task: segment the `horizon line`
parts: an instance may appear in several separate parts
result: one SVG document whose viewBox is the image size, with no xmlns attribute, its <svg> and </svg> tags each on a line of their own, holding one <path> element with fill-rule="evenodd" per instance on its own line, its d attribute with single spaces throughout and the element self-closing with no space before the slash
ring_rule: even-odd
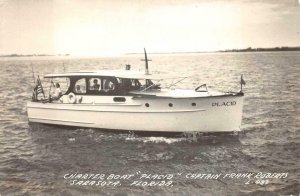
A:
<svg viewBox="0 0 300 196">
<path fill-rule="evenodd" d="M 241 52 L 246 51 L 244 52 L 251 51 L 263 52 L 268 50 L 279 51 L 285 51 L 281 49 L 298 49 L 294 51 L 300 51 L 300 46 L 277 46 L 275 47 L 259 47 L 251 48 L 253 47 L 241 48 L 236 48 L 219 50 L 205 51 L 184 51 L 164 52 L 147 52 L 147 54 L 184 54 L 203 53 L 207 53 L 226 52 Z M 101 56 L 112 56 L 110 55 L 103 55 L 99 54 L 95 55 L 75 55 L 70 53 L 66 53 L 62 54 L 61 53 L 57 54 L 34 53 L 29 54 L 29 53 L 25 54 L 19 53 L 12 53 L 8 54 L 0 54 L 0 57 L 33 57 L 52 56 Z M 145 54 L 142 52 L 131 52 L 127 53 L 123 53 L 123 55 L 124 55 Z"/>
</svg>

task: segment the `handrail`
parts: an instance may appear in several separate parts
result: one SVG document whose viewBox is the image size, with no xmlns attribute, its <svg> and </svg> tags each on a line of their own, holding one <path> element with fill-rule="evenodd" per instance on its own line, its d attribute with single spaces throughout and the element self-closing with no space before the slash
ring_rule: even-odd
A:
<svg viewBox="0 0 300 196">
<path fill-rule="evenodd" d="M 195 89 L 196 92 L 208 92 L 207 85 L 205 84 L 203 84 L 201 85 L 196 88 Z M 204 85 L 206 90 L 204 91 L 197 91 L 202 87 L 204 87 Z"/>
<path fill-rule="evenodd" d="M 142 92 L 146 91 L 154 86 L 159 86 L 161 84 L 156 84 L 154 83 L 152 84 L 146 88 L 141 90 L 140 92 Z M 158 80 L 158 82 L 160 81 L 162 80 Z"/>
<path fill-rule="evenodd" d="M 187 78 L 189 77 L 185 77 L 172 84 L 165 88 L 169 88 L 182 81 Z"/>
</svg>

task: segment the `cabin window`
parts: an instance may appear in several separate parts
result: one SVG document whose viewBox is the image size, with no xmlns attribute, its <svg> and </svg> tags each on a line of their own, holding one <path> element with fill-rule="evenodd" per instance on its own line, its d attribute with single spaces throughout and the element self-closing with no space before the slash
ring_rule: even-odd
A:
<svg viewBox="0 0 300 196">
<path fill-rule="evenodd" d="M 86 82 L 85 78 L 84 78 L 77 80 L 77 82 L 75 84 L 74 89 L 74 93 L 78 94 L 82 94 L 86 93 Z"/>
<path fill-rule="evenodd" d="M 120 79 L 121 85 L 121 89 L 122 89 L 126 92 L 130 91 L 131 89 L 132 91 L 132 80 L 130 79 Z"/>
<path fill-rule="evenodd" d="M 138 85 L 137 86 L 142 89 L 144 89 L 151 85 L 152 84 L 154 83 L 150 80 L 136 80 L 136 82 Z"/>
<path fill-rule="evenodd" d="M 87 94 L 92 95 L 115 95 L 117 90 L 119 86 L 118 81 L 115 77 L 108 77 L 105 76 L 101 77 L 96 77 L 88 78 L 87 81 Z"/>
<path fill-rule="evenodd" d="M 190 105 L 195 106 L 196 106 L 196 103 L 193 103 Z"/>
<path fill-rule="evenodd" d="M 171 103 L 167 104 L 170 106 L 168 107 L 173 107 L 173 104 Z"/>
<path fill-rule="evenodd" d="M 111 79 L 103 79 L 103 88 L 101 88 L 105 91 L 115 90 L 115 85 Z"/>
<path fill-rule="evenodd" d="M 97 78 L 93 78 L 89 79 L 89 90 L 94 91 L 100 91 L 101 89 L 101 79 Z"/>
</svg>

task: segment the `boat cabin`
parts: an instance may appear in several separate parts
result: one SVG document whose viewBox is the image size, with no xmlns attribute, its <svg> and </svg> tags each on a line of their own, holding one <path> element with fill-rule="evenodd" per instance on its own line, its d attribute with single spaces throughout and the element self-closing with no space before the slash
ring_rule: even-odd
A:
<svg viewBox="0 0 300 196">
<path fill-rule="evenodd" d="M 160 90 L 160 85 L 154 83 L 152 79 L 156 80 L 152 75 L 141 72 L 132 71 L 124 70 L 112 71 L 104 70 L 106 71 L 92 72 L 78 72 L 58 74 L 49 74 L 44 76 L 44 78 L 48 78 L 51 80 L 51 84 L 49 88 L 49 98 L 52 90 L 53 92 L 55 87 L 54 83 L 67 83 L 64 86 L 62 95 L 67 95 L 73 93 L 76 95 L 89 95 L 110 96 L 123 95 L 121 96 L 130 95 L 130 91 L 139 91 Z M 40 101 L 47 100 L 42 89 L 43 98 L 39 98 L 36 96 L 34 96 L 33 101 Z M 39 85 L 39 81 L 37 84 Z"/>
<path fill-rule="evenodd" d="M 130 91 L 137 90 L 148 90 L 150 86 L 154 87 L 153 83 L 150 79 L 146 79 L 145 81 L 137 79 L 123 78 L 118 78 L 110 76 L 78 76 L 74 77 L 70 77 L 70 84 L 66 94 L 72 93 L 80 95 L 127 95 Z M 158 88 L 156 87 L 156 89 L 160 89 Z"/>
</svg>

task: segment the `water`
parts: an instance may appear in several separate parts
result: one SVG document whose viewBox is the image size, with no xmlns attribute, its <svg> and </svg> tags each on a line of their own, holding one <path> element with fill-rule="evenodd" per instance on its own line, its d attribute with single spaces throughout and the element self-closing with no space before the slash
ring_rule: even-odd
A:
<svg viewBox="0 0 300 196">
<path fill-rule="evenodd" d="M 177 85 L 181 88 L 194 88 L 203 83 L 218 90 L 230 91 L 239 89 L 240 74 L 244 74 L 244 78 L 246 82 L 243 121 L 242 126 L 243 132 L 237 135 L 190 135 L 178 137 L 145 137 L 127 133 L 115 134 L 96 129 L 84 129 L 60 127 L 37 124 L 28 124 L 26 113 L 26 101 L 30 99 L 33 83 L 31 64 L 38 75 L 49 73 L 67 71 L 122 68 L 128 63 L 137 69 L 143 69 L 140 55 L 111 58 L 38 57 L 24 58 L 0 58 L 1 79 L 0 94 L 1 113 L 0 122 L 0 195 L 150 195 L 154 194 L 165 195 L 298 195 L 300 178 L 299 174 L 300 122 L 299 110 L 300 106 L 300 52 L 270 53 L 221 53 L 178 55 L 147 55 L 153 60 L 150 64 L 150 70 L 162 73 L 167 73 L 171 76 L 180 75 L 190 75 L 194 76 Z M 126 180 L 121 186 L 113 187 L 89 186 L 71 186 L 69 180 L 63 179 L 66 173 L 135 174 L 139 172 L 150 174 L 182 174 L 174 177 L 172 187 L 133 187 Z M 268 185 L 247 184 L 245 179 L 192 180 L 185 177 L 189 173 L 222 174 L 239 172 L 288 173 L 287 178 L 277 179 L 269 179 Z"/>
</svg>

